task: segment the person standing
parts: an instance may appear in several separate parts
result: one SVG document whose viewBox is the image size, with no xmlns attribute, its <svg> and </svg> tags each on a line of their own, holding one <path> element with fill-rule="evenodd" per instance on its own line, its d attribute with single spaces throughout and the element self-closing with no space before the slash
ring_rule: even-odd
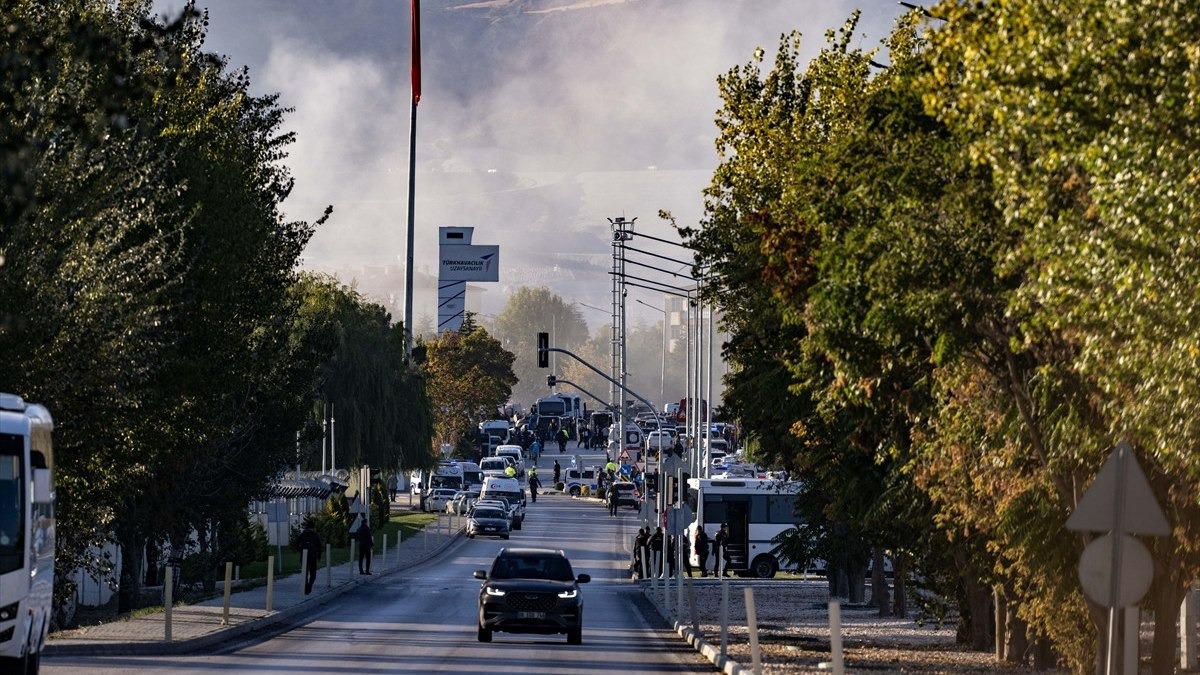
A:
<svg viewBox="0 0 1200 675">
<path fill-rule="evenodd" d="M 553 464 L 553 473 L 552 475 L 555 486 L 560 482 L 561 476 L 561 467 L 557 459 Z"/>
<path fill-rule="evenodd" d="M 700 573 L 700 577 L 707 577 L 707 560 L 709 552 L 709 541 L 705 530 L 701 527 L 696 527 L 695 548 L 697 554 Z"/>
<path fill-rule="evenodd" d="M 649 561 L 649 533 L 647 527 L 642 527 L 635 538 L 634 557 L 635 576 L 638 578 L 644 578 L 648 575 Z"/>
<path fill-rule="evenodd" d="M 610 515 L 611 516 L 616 516 L 619 502 L 617 491 L 610 484 L 606 492 L 606 501 Z"/>
<path fill-rule="evenodd" d="M 296 547 L 300 552 L 305 564 L 305 595 L 310 594 L 316 579 L 321 553 L 321 540 L 314 528 L 314 520 L 311 515 L 305 517 L 303 523 L 303 529 L 296 541 Z"/>
<path fill-rule="evenodd" d="M 531 468 L 529 471 L 528 481 L 532 502 L 536 503 L 538 493 L 540 489 L 540 481 L 538 478 L 535 468 Z"/>
<path fill-rule="evenodd" d="M 557 437 L 560 454 L 565 453 L 566 448 L 570 437 L 570 432 L 565 427 L 558 430 Z"/>
<path fill-rule="evenodd" d="M 713 540 L 714 566 L 714 576 L 729 576 L 728 532 L 726 523 L 722 523 L 718 531 Z"/>
<path fill-rule="evenodd" d="M 589 448 L 590 430 L 586 425 L 581 425 L 579 428 L 579 435 L 577 447 Z"/>
<path fill-rule="evenodd" d="M 359 547 L 358 558 L 359 573 L 368 575 L 372 574 L 370 570 L 371 564 L 373 544 L 373 534 L 364 513 L 359 529 L 356 534 Z"/>
</svg>

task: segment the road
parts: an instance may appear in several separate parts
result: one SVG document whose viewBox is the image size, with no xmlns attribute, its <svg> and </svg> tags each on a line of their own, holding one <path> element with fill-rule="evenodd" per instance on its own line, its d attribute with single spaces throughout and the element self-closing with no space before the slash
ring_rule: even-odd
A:
<svg viewBox="0 0 1200 675">
<path fill-rule="evenodd" d="M 220 653 L 158 657 L 50 657 L 43 659 L 43 672 L 51 674 L 208 673 L 355 673 L 541 673 L 590 675 L 612 669 L 627 673 L 711 673 L 714 669 L 648 610 L 645 599 L 623 574 L 628 562 L 628 543 L 637 530 L 636 514 L 624 508 L 615 519 L 596 501 L 544 494 L 528 506 L 526 524 L 508 540 L 460 540 L 435 561 L 358 587 L 305 621 L 271 637 L 224 647 Z M 564 636 L 516 635 L 497 633 L 489 645 L 476 641 L 478 582 L 471 573 L 489 566 L 494 555 L 505 545 L 563 548 L 577 571 L 592 574 L 592 582 L 583 586 L 585 623 L 582 646 L 566 646 Z M 541 472 L 549 483 L 549 465 L 561 454 L 543 455 Z"/>
</svg>

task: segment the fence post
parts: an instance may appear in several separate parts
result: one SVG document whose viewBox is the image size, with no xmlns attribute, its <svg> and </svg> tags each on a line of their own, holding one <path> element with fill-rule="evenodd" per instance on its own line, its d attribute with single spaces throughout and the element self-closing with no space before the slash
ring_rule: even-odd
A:
<svg viewBox="0 0 1200 675">
<path fill-rule="evenodd" d="M 758 631 L 753 587 L 748 586 L 744 588 L 747 625 L 751 650 L 753 672 L 757 675 L 761 675 L 762 671 L 761 656 L 758 639 Z"/>
<path fill-rule="evenodd" d="M 266 612 L 271 613 L 273 606 L 273 593 L 274 571 L 274 556 L 269 556 L 268 558 L 266 604 Z"/>
<path fill-rule="evenodd" d="M 729 584 L 727 578 L 721 577 L 721 593 L 720 616 L 721 633 L 720 642 L 720 654 L 723 659 L 727 656 L 728 640 L 729 604 Z"/>
<path fill-rule="evenodd" d="M 233 569 L 233 562 L 227 560 L 225 572 L 225 583 L 224 594 L 223 613 L 221 625 L 229 625 L 229 616 L 231 596 L 231 592 Z"/>
<path fill-rule="evenodd" d="M 840 601 L 835 600 L 828 603 L 830 626 L 831 658 L 831 664 L 833 675 L 843 675 L 844 669 L 841 628 Z"/>
<path fill-rule="evenodd" d="M 164 639 L 167 643 L 172 641 L 172 616 L 173 594 L 173 566 L 167 565 L 164 572 Z"/>
</svg>

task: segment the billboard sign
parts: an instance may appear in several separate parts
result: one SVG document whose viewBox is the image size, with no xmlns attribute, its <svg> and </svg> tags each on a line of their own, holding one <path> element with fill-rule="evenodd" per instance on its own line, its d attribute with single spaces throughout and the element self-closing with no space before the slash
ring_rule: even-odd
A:
<svg viewBox="0 0 1200 675">
<path fill-rule="evenodd" d="M 439 279 L 445 281 L 499 281 L 499 264 L 498 245 L 442 245 L 440 249 L 440 258 Z"/>
</svg>

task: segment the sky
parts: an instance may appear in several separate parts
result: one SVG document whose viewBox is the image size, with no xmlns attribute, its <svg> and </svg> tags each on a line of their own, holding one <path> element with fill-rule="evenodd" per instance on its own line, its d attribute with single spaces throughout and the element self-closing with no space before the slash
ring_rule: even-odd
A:
<svg viewBox="0 0 1200 675">
<path fill-rule="evenodd" d="M 858 47 L 875 49 L 905 8 L 885 0 L 421 0 L 422 95 L 416 113 L 414 216 L 414 322 L 436 316 L 437 231 L 440 226 L 474 226 L 473 243 L 500 246 L 500 282 L 472 285 L 467 304 L 486 319 L 502 310 L 509 292 L 521 286 L 543 286 L 578 306 L 593 329 L 609 321 L 612 256 L 610 218 L 634 219 L 637 232 L 676 242 L 677 234 L 656 214 L 669 210 L 682 225 L 697 225 L 703 218 L 703 193 L 717 165 L 715 116 L 720 106 L 716 78 L 765 49 L 768 69 L 783 32 L 800 31 L 806 60 L 820 52 L 827 30 L 840 28 L 854 9 L 862 10 Z M 334 273 L 403 319 L 411 118 L 411 0 L 195 0 L 210 15 L 206 50 L 226 56 L 230 69 L 247 67 L 255 95 L 278 94 L 281 106 L 292 109 L 284 128 L 297 134 L 286 161 L 296 186 L 282 209 L 288 219 L 317 220 L 326 205 L 334 206 L 332 218 L 317 231 L 303 255 L 305 269 Z M 689 258 L 682 249 L 641 237 L 638 246 L 674 258 Z M 630 301 L 631 321 L 659 322 L 662 313 Z M 155 14 L 176 16 L 185 0 L 153 0 Z M 631 288 L 629 298 L 662 307 L 662 294 Z M 644 256 L 639 259 L 676 270 L 681 266 Z"/>
</svg>

